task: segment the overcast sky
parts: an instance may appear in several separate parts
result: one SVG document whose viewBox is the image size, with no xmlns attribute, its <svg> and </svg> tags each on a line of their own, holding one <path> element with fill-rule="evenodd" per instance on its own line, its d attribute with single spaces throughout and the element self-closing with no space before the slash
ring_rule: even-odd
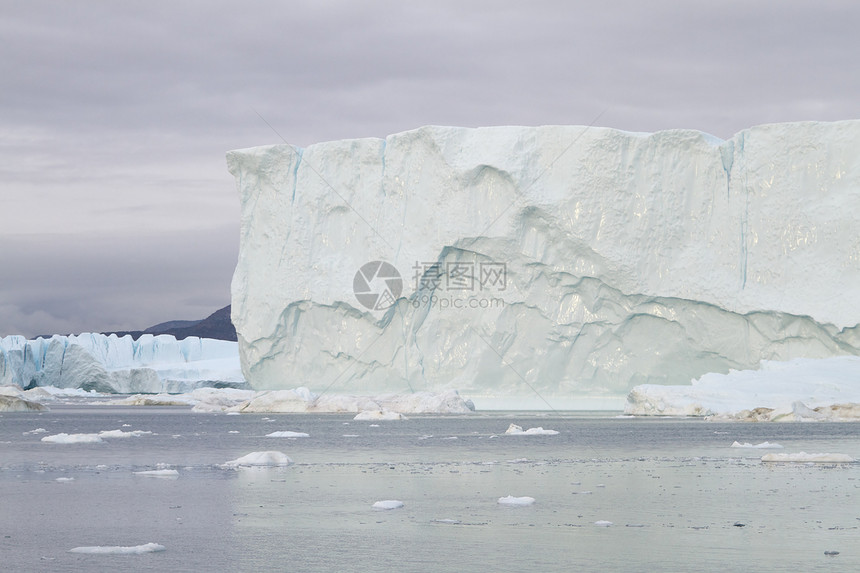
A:
<svg viewBox="0 0 860 573">
<path fill-rule="evenodd" d="M 281 142 L 259 113 L 289 142 L 302 146 L 333 139 L 384 135 L 429 124 L 476 126 L 511 124 L 595 124 L 638 132 L 691 127 L 725 138 L 746 127 L 775 121 L 860 119 L 860 2 L 728 2 L 557 1 L 307 2 L 56 2 L 0 1 L 0 335 L 61 333 L 143 328 L 165 320 L 202 318 L 230 302 L 230 279 L 238 253 L 238 198 L 224 159 L 227 150 Z"/>
</svg>

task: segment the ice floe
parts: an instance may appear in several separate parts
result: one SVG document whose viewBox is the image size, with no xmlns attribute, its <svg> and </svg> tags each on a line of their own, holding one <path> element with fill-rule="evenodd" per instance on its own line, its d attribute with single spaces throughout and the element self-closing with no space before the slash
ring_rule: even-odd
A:
<svg viewBox="0 0 860 573">
<path fill-rule="evenodd" d="M 604 520 L 599 520 L 594 522 L 594 525 L 600 527 L 609 527 L 613 525 L 613 522 Z"/>
<path fill-rule="evenodd" d="M 741 443 L 735 440 L 731 446 L 731 447 L 736 448 L 744 448 L 767 449 L 781 449 L 784 447 L 777 443 L 771 443 L 766 441 L 758 444 L 754 444 L 747 442 Z"/>
<path fill-rule="evenodd" d="M 498 504 L 512 506 L 526 506 L 534 504 L 536 500 L 532 497 L 525 496 L 521 497 L 517 497 L 509 495 L 508 496 L 499 498 L 498 500 Z"/>
<path fill-rule="evenodd" d="M 396 509 L 404 507 L 404 502 L 397 500 L 382 500 L 376 502 L 372 504 L 372 508 L 378 510 L 389 510 Z"/>
<path fill-rule="evenodd" d="M 131 431 L 125 431 L 118 429 L 117 430 L 103 431 L 99 432 L 99 437 L 104 438 L 122 438 L 139 437 L 145 435 L 151 434 L 153 433 L 150 431 L 135 430 Z"/>
<path fill-rule="evenodd" d="M 120 439 L 133 437 L 137 437 L 153 433 L 149 431 L 136 430 L 127 432 L 118 429 L 116 430 L 108 430 L 95 433 L 81 433 L 73 434 L 61 433 L 40 438 L 42 442 L 51 443 L 67 444 L 88 443 L 100 443 L 105 439 Z"/>
<path fill-rule="evenodd" d="M 767 462 L 789 462 L 812 463 L 850 463 L 856 461 L 852 457 L 844 454 L 824 453 L 812 453 L 800 452 L 798 453 L 772 453 L 763 455 L 760 461 Z"/>
<path fill-rule="evenodd" d="M 301 432 L 289 431 L 278 431 L 267 434 L 266 437 L 283 438 L 292 438 L 309 437 L 309 434 Z"/>
<path fill-rule="evenodd" d="M 541 427 L 536 427 L 525 430 L 520 426 L 512 423 L 505 432 L 506 435 L 556 435 L 560 432 L 553 430 L 545 430 Z"/>
<path fill-rule="evenodd" d="M 60 444 L 73 444 L 96 443 L 102 443 L 103 441 L 101 437 L 97 434 L 91 433 L 80 433 L 74 434 L 61 433 L 40 438 L 42 442 Z"/>
<path fill-rule="evenodd" d="M 135 546 L 92 546 L 76 547 L 68 551 L 73 553 L 114 555 L 131 555 L 158 552 L 166 550 L 165 546 L 154 543 L 146 543 L 146 544 Z"/>
<path fill-rule="evenodd" d="M 223 466 L 230 467 L 284 467 L 289 465 L 293 462 L 287 455 L 279 451 L 259 451 L 250 453 L 237 459 L 226 462 Z"/>
</svg>

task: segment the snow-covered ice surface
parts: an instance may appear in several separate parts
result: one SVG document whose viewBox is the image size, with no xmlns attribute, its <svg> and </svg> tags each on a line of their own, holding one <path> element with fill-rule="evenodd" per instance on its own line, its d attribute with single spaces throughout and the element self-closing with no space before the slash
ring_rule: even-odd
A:
<svg viewBox="0 0 860 573">
<path fill-rule="evenodd" d="M 289 568 L 302 571 L 571 571 L 691 571 L 707 562 L 709 570 L 860 571 L 860 555 L 856 554 L 857 510 L 855 499 L 860 463 L 764 463 L 760 457 L 768 450 L 731 448 L 730 443 L 780 443 L 786 452 L 833 452 L 860 458 L 860 427 L 857 423 L 767 424 L 707 422 L 701 419 L 615 418 L 615 414 L 517 412 L 413 415 L 395 423 L 354 422 L 352 414 L 278 414 L 226 416 L 221 413 L 191 413 L 190 408 L 62 405 L 49 411 L 0 415 L 0 548 L 4 570 L 84 572 L 105 568 L 160 571 L 257 571 Z M 40 438 L 61 433 L 97 434 L 114 430 L 154 432 L 91 445 L 51 446 Z M 164 544 L 168 550 L 150 555 L 112 557 L 67 552 L 70 548 L 93 546 L 135 546 L 150 541 Z M 223 461 L 274 448 L 295 461 L 290 465 L 237 471 Z M 498 434 L 510 424 L 556 429 L 557 436 L 509 439 Z M 499 496 L 531 496 L 538 501 L 524 508 L 499 505 Z M 398 500 L 405 505 L 392 511 L 372 511 L 375 500 Z M 291 430 L 309 434 L 299 439 L 266 438 L 270 432 Z M 177 470 L 173 479 L 154 479 L 134 472 Z M 596 527 L 598 521 L 612 521 L 612 527 Z"/>
<path fill-rule="evenodd" d="M 628 395 L 625 413 L 636 415 L 691 416 L 710 416 L 720 420 L 755 421 L 819 421 L 860 420 L 860 357 L 845 356 L 822 359 L 797 359 L 787 362 L 763 361 L 757 370 L 732 371 L 727 374 L 709 373 L 687 385 L 657 385 L 651 384 L 636 386 Z"/>
<path fill-rule="evenodd" d="M 71 553 L 75 553 L 99 555 L 136 555 L 148 553 L 161 552 L 166 550 L 165 546 L 151 542 L 142 545 L 134 546 L 87 546 L 77 547 L 68 551 Z"/>
<path fill-rule="evenodd" d="M 636 134 L 607 128 L 568 126 L 466 128 L 430 126 L 385 137 L 317 143 L 299 151 L 285 144 L 230 152 L 226 162 L 238 185 L 242 213 L 240 254 L 232 285 L 232 310 L 245 376 L 258 389 L 277 389 L 300 385 L 343 393 L 358 387 L 369 393 L 457 388 L 481 409 L 483 400 L 534 398 L 533 387 L 555 410 L 613 399 L 619 410 L 627 393 L 638 384 L 684 384 L 707 373 L 758 367 L 759 361 L 860 354 L 860 302 L 857 223 L 860 201 L 860 119 L 830 123 L 806 122 L 754 126 L 724 140 L 689 129 Z M 373 261 L 389 262 L 403 279 L 397 284 L 389 267 L 363 265 Z M 356 284 L 365 303 L 382 309 L 371 312 L 355 295 Z"/>
<path fill-rule="evenodd" d="M 0 385 L 47 386 L 70 390 L 92 390 L 105 393 L 164 392 L 186 392 L 198 387 L 229 384 L 239 386 L 245 385 L 239 362 L 237 342 L 191 337 L 178 341 L 171 335 L 142 335 L 136 341 L 130 336 L 123 336 L 84 333 L 79 335 L 63 336 L 56 335 L 48 339 L 27 340 L 20 336 L 0 337 Z"/>
</svg>

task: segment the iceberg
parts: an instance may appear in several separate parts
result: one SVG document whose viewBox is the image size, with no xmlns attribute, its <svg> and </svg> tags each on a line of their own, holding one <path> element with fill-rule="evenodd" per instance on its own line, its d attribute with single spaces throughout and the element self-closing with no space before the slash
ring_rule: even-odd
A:
<svg viewBox="0 0 860 573">
<path fill-rule="evenodd" d="M 280 390 L 301 385 L 319 392 L 370 394 L 457 389 L 480 407 L 502 398 L 535 399 L 545 408 L 581 407 L 609 401 L 620 409 L 627 393 L 639 384 L 685 384 L 708 373 L 757 368 L 760 362 L 860 354 L 860 233 L 855 216 L 860 210 L 860 120 L 763 125 L 743 130 L 726 141 L 691 129 L 636 134 L 607 128 L 566 126 L 467 128 L 430 126 L 385 137 L 328 142 L 299 149 L 289 145 L 273 145 L 229 152 L 226 161 L 237 182 L 241 206 L 241 249 L 232 284 L 232 320 L 236 326 L 242 370 L 249 383 L 258 390 Z"/>
<path fill-rule="evenodd" d="M 122 336 L 85 333 L 80 335 L 62 336 L 56 335 L 48 339 L 40 338 L 28 340 L 21 336 L 0 337 L 0 385 L 15 385 L 25 388 L 55 387 L 61 389 L 77 389 L 107 393 L 130 393 L 187 392 L 203 386 L 245 386 L 239 363 L 237 342 L 189 337 L 179 341 L 171 335 L 142 335 L 137 341 L 128 335 Z"/>
</svg>

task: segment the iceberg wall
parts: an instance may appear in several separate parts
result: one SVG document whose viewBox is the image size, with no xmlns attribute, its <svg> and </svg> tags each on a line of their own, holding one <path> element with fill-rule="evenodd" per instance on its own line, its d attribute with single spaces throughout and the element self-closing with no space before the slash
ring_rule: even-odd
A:
<svg viewBox="0 0 860 573">
<path fill-rule="evenodd" d="M 860 230 L 860 121 L 763 125 L 746 130 L 725 141 L 697 131 L 676 130 L 647 134 L 571 126 L 469 128 L 427 127 L 378 139 L 335 141 L 299 149 L 283 144 L 229 152 L 227 165 L 237 180 L 242 210 L 240 255 L 232 285 L 232 319 L 238 330 L 241 366 L 248 381 L 259 390 L 307 386 L 315 391 L 366 392 L 457 389 L 481 406 L 481 398 L 537 398 L 553 407 L 600 398 L 620 399 L 637 383 L 686 384 L 705 373 L 757 367 L 760 361 L 860 354 Z"/>
<path fill-rule="evenodd" d="M 40 386 L 53 386 L 59 388 L 78 388 L 108 393 L 131 393 L 186 392 L 198 387 L 215 385 L 244 386 L 238 355 L 237 342 L 189 337 L 178 342 L 172 335 L 143 335 L 136 341 L 130 336 L 123 336 L 85 333 L 77 336 L 54 336 L 49 339 L 28 340 L 21 336 L 0 337 L 0 385 L 18 385 L 25 389 Z"/>
</svg>

